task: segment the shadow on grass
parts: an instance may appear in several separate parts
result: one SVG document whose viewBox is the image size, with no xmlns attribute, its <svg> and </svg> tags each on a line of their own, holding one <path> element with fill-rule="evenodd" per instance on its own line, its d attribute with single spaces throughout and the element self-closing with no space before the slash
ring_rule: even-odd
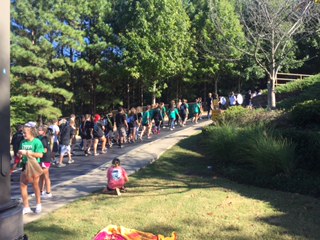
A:
<svg viewBox="0 0 320 240">
<path fill-rule="evenodd" d="M 149 191 L 153 193 L 149 195 L 161 194 L 161 189 L 171 189 L 170 194 L 182 193 L 195 188 L 223 188 L 229 191 L 235 192 L 244 197 L 267 202 L 275 209 L 283 214 L 272 215 L 267 217 L 257 217 L 255 221 L 279 227 L 284 234 L 296 237 L 299 236 L 311 239 L 320 239 L 320 232 L 318 228 L 320 225 L 320 201 L 314 198 L 297 194 L 287 193 L 240 184 L 214 176 L 214 171 L 208 169 L 208 166 L 212 166 L 212 157 L 206 157 L 202 150 L 202 143 L 201 134 L 182 141 L 177 145 L 174 151 L 169 151 L 162 156 L 160 161 L 157 161 L 153 164 L 135 174 L 135 179 L 140 180 L 152 178 L 156 178 L 160 182 L 149 183 L 145 185 L 141 186 L 141 192 L 137 191 L 135 195 L 140 193 L 144 195 Z M 220 229 L 221 233 L 206 234 L 202 239 L 212 239 L 216 238 L 231 239 L 235 239 L 222 234 L 229 231 L 236 232 L 240 230 L 235 226 L 231 226 L 227 228 Z M 186 219 L 186 224 L 207 224 L 204 222 L 200 222 L 196 219 Z M 165 185 L 161 185 L 161 181 L 171 179 L 172 184 Z M 259 238 L 269 239 L 269 233 L 262 233 Z M 133 180 L 130 185 L 140 189 Z M 251 239 L 244 236 L 240 236 L 236 239 Z M 168 191 L 164 194 L 168 195 Z"/>
<path fill-rule="evenodd" d="M 65 239 L 67 237 L 74 236 L 74 233 L 75 232 L 66 230 L 58 226 L 53 224 L 54 225 L 46 227 L 35 223 L 29 223 L 28 226 L 26 234 L 28 235 L 28 232 L 34 234 L 38 232 L 39 234 L 41 231 L 41 240 L 61 239 Z"/>
</svg>

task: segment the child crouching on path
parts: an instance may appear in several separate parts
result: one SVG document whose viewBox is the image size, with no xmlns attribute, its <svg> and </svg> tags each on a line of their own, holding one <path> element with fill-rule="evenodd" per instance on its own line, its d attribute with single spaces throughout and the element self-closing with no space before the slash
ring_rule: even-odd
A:
<svg viewBox="0 0 320 240">
<path fill-rule="evenodd" d="M 112 161 L 112 166 L 108 168 L 107 173 L 107 179 L 108 183 L 106 188 L 103 191 L 103 193 L 115 192 L 118 194 L 116 195 L 121 195 L 121 191 L 125 191 L 125 189 L 124 185 L 129 181 L 126 171 L 123 167 L 120 166 L 120 161 L 118 158 L 114 158 Z"/>
</svg>

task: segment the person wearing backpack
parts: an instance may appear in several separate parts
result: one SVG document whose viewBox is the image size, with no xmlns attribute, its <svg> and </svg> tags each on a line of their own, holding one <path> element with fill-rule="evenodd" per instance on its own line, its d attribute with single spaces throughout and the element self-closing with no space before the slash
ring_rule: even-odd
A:
<svg viewBox="0 0 320 240">
<path fill-rule="evenodd" d="M 94 139 L 93 148 L 94 152 L 94 156 L 98 156 L 99 154 L 97 151 L 99 140 L 102 142 L 102 148 L 101 153 L 103 154 L 107 152 L 106 149 L 106 138 L 104 132 L 104 126 L 102 122 L 99 120 L 101 120 L 101 116 L 98 114 L 96 114 L 94 120 L 93 135 Z"/>
<path fill-rule="evenodd" d="M 155 125 L 155 129 L 154 133 L 159 134 L 160 134 L 160 125 L 163 119 L 162 117 L 160 105 L 158 104 L 157 104 L 154 110 L 154 114 L 153 117 Z"/>
<path fill-rule="evenodd" d="M 138 122 L 137 110 L 133 107 L 132 107 L 129 112 L 129 115 L 127 119 L 128 127 L 128 141 L 134 143 L 136 141 L 136 137 Z"/>
</svg>

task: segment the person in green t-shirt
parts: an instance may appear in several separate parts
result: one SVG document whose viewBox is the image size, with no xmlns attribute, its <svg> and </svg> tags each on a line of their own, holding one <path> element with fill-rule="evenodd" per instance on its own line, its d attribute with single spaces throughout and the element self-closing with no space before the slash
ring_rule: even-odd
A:
<svg viewBox="0 0 320 240">
<path fill-rule="evenodd" d="M 20 186 L 23 203 L 24 207 L 23 210 L 23 214 L 27 214 L 32 212 L 29 205 L 28 194 L 28 182 L 32 182 L 37 204 L 35 211 L 36 213 L 40 213 L 42 209 L 41 204 L 41 200 L 39 182 L 40 176 L 36 176 L 31 179 L 28 179 L 25 174 L 26 165 L 28 161 L 28 157 L 33 157 L 37 159 L 38 163 L 40 163 L 40 158 L 43 158 L 44 148 L 42 143 L 37 137 L 36 122 L 29 122 L 24 125 L 23 132 L 25 139 L 21 142 L 20 147 L 19 153 L 22 158 L 21 167 L 22 165 L 22 170 L 20 178 Z"/>
<path fill-rule="evenodd" d="M 160 102 L 160 107 L 161 111 L 162 119 L 160 126 L 160 127 L 165 128 L 164 123 L 164 121 L 167 115 L 167 110 L 165 106 L 164 102 Z"/>
<path fill-rule="evenodd" d="M 140 136 L 140 141 L 142 141 L 142 138 L 145 132 L 146 130 L 147 132 L 147 138 L 148 138 L 152 137 L 150 136 L 152 127 L 152 122 L 150 113 L 151 107 L 150 105 L 147 105 L 146 110 L 143 114 L 142 119 L 142 130 Z"/>
</svg>

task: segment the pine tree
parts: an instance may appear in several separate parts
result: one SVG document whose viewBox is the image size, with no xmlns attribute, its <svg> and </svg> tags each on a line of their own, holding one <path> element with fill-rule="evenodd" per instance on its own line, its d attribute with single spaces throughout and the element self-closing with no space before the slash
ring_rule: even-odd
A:
<svg viewBox="0 0 320 240">
<path fill-rule="evenodd" d="M 58 88 L 56 83 L 65 76 L 65 72 L 54 69 L 55 63 L 54 59 L 56 54 L 52 42 L 47 38 L 51 28 L 46 21 L 48 14 L 52 7 L 49 1 L 35 1 L 21 0 L 11 2 L 11 27 L 12 31 L 11 60 L 11 124 L 14 125 L 30 120 L 42 120 L 42 118 L 51 119 L 61 116 L 61 112 L 59 108 L 59 103 L 70 101 L 72 94 L 62 88 Z"/>
</svg>

